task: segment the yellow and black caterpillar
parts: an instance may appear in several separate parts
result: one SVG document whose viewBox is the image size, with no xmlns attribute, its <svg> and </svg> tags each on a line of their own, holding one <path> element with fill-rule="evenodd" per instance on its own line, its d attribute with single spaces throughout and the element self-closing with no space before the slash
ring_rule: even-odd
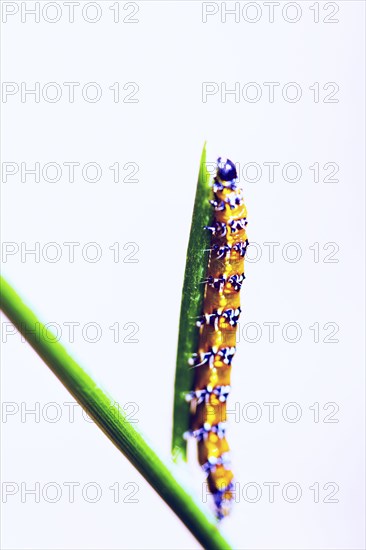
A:
<svg viewBox="0 0 366 550">
<path fill-rule="evenodd" d="M 206 278 L 202 315 L 197 323 L 199 327 L 199 341 L 197 351 L 190 360 L 191 366 L 195 367 L 194 387 L 187 397 L 191 404 L 191 433 L 198 441 L 198 460 L 206 473 L 209 488 L 214 498 L 217 515 L 219 520 L 228 514 L 233 496 L 233 474 L 230 468 L 229 449 L 225 434 L 226 422 L 226 403 L 230 388 L 231 363 L 235 352 L 237 323 L 241 312 L 239 291 L 245 278 L 244 273 L 244 258 L 248 244 L 246 232 L 247 214 L 241 190 L 237 187 L 237 174 L 235 166 L 230 160 L 219 158 L 217 162 L 217 171 L 213 183 L 214 198 L 210 201 L 214 209 L 213 224 L 204 228 L 212 233 L 208 266 Z"/>
</svg>

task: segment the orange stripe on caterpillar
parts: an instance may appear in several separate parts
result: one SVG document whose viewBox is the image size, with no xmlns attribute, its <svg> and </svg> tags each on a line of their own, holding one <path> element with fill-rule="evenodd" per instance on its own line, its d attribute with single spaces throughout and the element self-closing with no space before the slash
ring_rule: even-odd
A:
<svg viewBox="0 0 366 550">
<path fill-rule="evenodd" d="M 247 220 L 247 213 L 241 190 L 237 186 L 237 175 L 235 165 L 230 161 L 219 158 L 217 162 L 217 171 L 213 184 L 214 199 L 210 201 L 214 211 L 212 226 L 204 227 L 212 233 L 207 273 L 204 281 L 205 289 L 202 314 L 196 325 L 200 327 L 198 348 L 189 363 L 195 369 L 194 388 L 187 396 L 187 400 L 191 402 L 191 434 L 197 439 L 199 463 L 207 475 L 208 486 L 214 498 L 217 516 L 219 520 L 228 514 L 233 497 L 233 475 L 230 464 L 230 451 L 226 438 L 226 402 L 230 391 L 231 365 L 236 349 L 236 328 L 241 313 L 239 292 L 245 279 L 244 270 L 244 258 L 248 244 L 246 232 Z"/>
</svg>

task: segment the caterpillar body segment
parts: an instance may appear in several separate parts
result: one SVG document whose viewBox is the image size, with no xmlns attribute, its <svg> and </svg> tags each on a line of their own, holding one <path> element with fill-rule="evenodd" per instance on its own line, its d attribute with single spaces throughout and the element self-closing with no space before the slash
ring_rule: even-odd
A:
<svg viewBox="0 0 366 550">
<path fill-rule="evenodd" d="M 226 402 L 230 393 L 231 367 L 233 357 L 235 353 L 237 324 L 241 313 L 240 300 L 240 292 L 244 279 L 244 258 L 248 244 L 246 232 L 247 214 L 242 192 L 237 186 L 237 175 L 235 165 L 229 160 L 219 158 L 217 162 L 217 172 L 213 183 L 214 199 L 210 201 L 214 210 L 213 223 L 205 229 L 211 232 L 211 240 L 210 253 L 205 285 L 203 312 L 197 323 L 199 327 L 199 342 L 197 351 L 189 362 L 195 369 L 194 390 L 187 396 L 191 404 L 191 433 L 197 440 L 199 462 L 207 476 L 208 487 L 213 495 L 218 519 L 221 519 L 229 513 L 233 496 L 233 475 L 230 464 L 230 450 L 226 437 Z"/>
</svg>

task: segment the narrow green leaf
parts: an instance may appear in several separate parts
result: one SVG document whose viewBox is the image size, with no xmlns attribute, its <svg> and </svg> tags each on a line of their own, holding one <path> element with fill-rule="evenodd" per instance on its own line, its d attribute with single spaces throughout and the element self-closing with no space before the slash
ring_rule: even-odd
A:
<svg viewBox="0 0 366 550">
<path fill-rule="evenodd" d="M 209 517 L 203 509 L 177 481 L 173 473 L 174 463 L 166 465 L 127 419 L 116 402 L 108 396 L 68 353 L 53 334 L 38 319 L 24 303 L 12 287 L 1 276 L 0 281 L 0 307 L 5 314 L 88 414 L 113 443 L 130 461 L 178 516 L 205 549 L 231 549 L 229 544 L 220 533 L 213 518 Z M 143 517 L 141 523 L 143 527 Z"/>
<path fill-rule="evenodd" d="M 199 330 L 196 326 L 197 319 L 202 313 L 202 307 L 205 287 L 202 283 L 207 272 L 208 252 L 210 244 L 210 232 L 203 230 L 204 226 L 209 225 L 212 219 L 212 209 L 208 200 L 213 197 L 212 189 L 209 184 L 210 178 L 206 164 L 206 143 L 202 152 L 190 234 L 188 246 L 185 272 L 182 295 L 175 380 L 172 445 L 172 454 L 175 461 L 187 460 L 187 445 L 183 435 L 189 428 L 189 406 L 185 399 L 185 394 L 193 389 L 194 370 L 188 366 L 188 361 L 192 354 L 197 351 Z"/>
</svg>

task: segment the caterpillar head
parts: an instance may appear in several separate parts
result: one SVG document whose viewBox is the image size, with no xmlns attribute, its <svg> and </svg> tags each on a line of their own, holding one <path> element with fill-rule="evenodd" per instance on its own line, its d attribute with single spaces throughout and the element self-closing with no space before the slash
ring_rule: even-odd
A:
<svg viewBox="0 0 366 550">
<path fill-rule="evenodd" d="M 228 159 L 220 157 L 217 160 L 217 177 L 222 181 L 231 181 L 237 179 L 237 173 L 236 168 L 234 163 Z"/>
</svg>

